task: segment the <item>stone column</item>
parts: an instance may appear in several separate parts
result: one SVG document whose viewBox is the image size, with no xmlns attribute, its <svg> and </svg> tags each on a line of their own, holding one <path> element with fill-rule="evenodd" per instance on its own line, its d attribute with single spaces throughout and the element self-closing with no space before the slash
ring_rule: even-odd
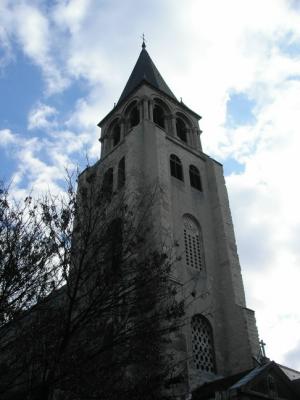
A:
<svg viewBox="0 0 300 400">
<path fill-rule="evenodd" d="M 186 136 L 187 140 L 186 142 L 189 146 L 193 147 L 197 147 L 195 145 L 195 143 L 192 130 L 191 128 L 186 128 Z"/>
<path fill-rule="evenodd" d="M 140 121 L 142 121 L 143 117 L 143 102 L 144 101 L 140 100 L 137 105 L 139 113 Z"/>
<path fill-rule="evenodd" d="M 149 119 L 149 114 L 148 103 L 148 99 L 147 97 L 143 97 L 142 101 L 143 103 L 143 111 L 144 119 Z"/>
<path fill-rule="evenodd" d="M 104 142 L 102 137 L 101 137 L 97 140 L 100 142 L 101 146 L 100 154 L 100 158 L 103 158 L 105 153 L 104 152 Z"/>
<path fill-rule="evenodd" d="M 165 129 L 169 135 L 170 134 L 173 135 L 172 130 L 173 130 L 172 123 L 172 116 L 171 114 L 167 114 L 164 119 L 165 125 Z"/>
<path fill-rule="evenodd" d="M 152 122 L 153 120 L 153 101 L 151 100 L 149 100 L 149 118 Z"/>
<path fill-rule="evenodd" d="M 125 120 L 124 118 L 120 118 L 120 122 L 119 120 L 120 126 L 120 140 L 124 140 L 123 139 L 125 136 Z"/>
<path fill-rule="evenodd" d="M 175 137 L 177 136 L 176 133 L 176 116 L 177 115 L 173 114 L 171 116 L 171 123 L 172 127 L 171 131 L 171 135 Z"/>
<path fill-rule="evenodd" d="M 196 146 L 197 150 L 202 151 L 201 141 L 200 140 L 200 136 L 202 132 L 199 128 L 194 128 L 194 133 L 196 144 Z"/>
<path fill-rule="evenodd" d="M 108 143 L 107 142 L 107 136 L 106 136 L 102 138 L 101 141 L 102 151 L 102 155 L 105 156 L 107 152 Z"/>
</svg>

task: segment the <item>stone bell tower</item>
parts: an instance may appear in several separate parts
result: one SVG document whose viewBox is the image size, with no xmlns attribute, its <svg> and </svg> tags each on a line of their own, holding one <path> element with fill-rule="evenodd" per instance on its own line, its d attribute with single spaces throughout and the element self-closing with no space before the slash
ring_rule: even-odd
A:
<svg viewBox="0 0 300 400">
<path fill-rule="evenodd" d="M 187 302 L 185 327 L 173 339 L 175 351 L 184 362 L 184 368 L 190 388 L 219 376 L 227 376 L 253 367 L 259 352 L 258 335 L 253 311 L 246 308 L 244 290 L 222 165 L 202 152 L 198 121 L 201 117 L 176 98 L 152 61 L 143 42 L 140 55 L 116 106 L 109 112 L 99 124 L 101 128 L 101 159 L 94 167 L 113 192 L 122 186 L 129 190 L 140 185 L 158 182 L 164 189 L 163 197 L 159 203 L 154 222 L 160 238 L 170 237 L 177 254 L 177 260 L 172 276 Z"/>
</svg>

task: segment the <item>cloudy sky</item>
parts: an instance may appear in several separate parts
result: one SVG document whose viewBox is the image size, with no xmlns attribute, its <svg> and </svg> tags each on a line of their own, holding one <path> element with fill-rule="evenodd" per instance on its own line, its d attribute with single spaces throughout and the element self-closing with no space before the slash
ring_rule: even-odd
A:
<svg viewBox="0 0 300 400">
<path fill-rule="evenodd" d="M 300 370 L 300 213 L 299 164 L 300 138 L 300 0 L 148 0 L 0 0 L 0 179 L 10 182 L 16 196 L 22 196 L 32 189 L 60 191 L 67 167 L 77 164 L 82 168 L 98 159 L 100 151 L 98 123 L 111 109 L 119 97 L 140 52 L 141 36 L 145 31 L 148 52 L 175 95 L 203 117 L 201 124 L 204 151 L 224 164 L 225 171 L 249 307 L 255 309 L 261 338 L 267 343 L 266 350 L 269 358 Z"/>
</svg>

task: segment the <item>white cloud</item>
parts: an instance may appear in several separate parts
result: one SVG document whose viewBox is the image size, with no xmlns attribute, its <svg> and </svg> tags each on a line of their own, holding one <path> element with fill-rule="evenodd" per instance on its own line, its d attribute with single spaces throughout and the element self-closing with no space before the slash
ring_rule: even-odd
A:
<svg viewBox="0 0 300 400">
<path fill-rule="evenodd" d="M 58 54 L 53 54 L 53 47 L 55 44 L 55 29 L 51 26 L 51 22 L 45 14 L 40 10 L 35 2 L 17 1 L 13 4 L 9 2 L 5 1 L 0 4 L 0 38 L 5 45 L 7 57 L 9 48 L 10 50 L 12 40 L 16 39 L 25 55 L 38 66 L 40 67 L 45 80 L 47 93 L 50 94 L 63 90 L 69 85 L 69 81 L 63 69 L 57 63 L 56 58 Z"/>
<path fill-rule="evenodd" d="M 15 142 L 16 139 L 12 132 L 8 129 L 2 129 L 4 130 L 0 130 L 0 146 L 4 147 L 11 144 Z"/>
<path fill-rule="evenodd" d="M 85 17 L 91 4 L 91 0 L 65 0 L 58 3 L 54 9 L 52 14 L 55 21 L 59 27 L 63 30 L 68 29 L 72 34 L 76 34 L 81 28 Z"/>
<path fill-rule="evenodd" d="M 8 4 L 6 0 L 3 0 L 0 4 L 0 79 L 1 77 L 1 73 L 4 67 L 8 64 L 13 60 L 13 53 L 11 49 L 11 45 L 8 30 L 6 29 L 6 25 L 4 22 L 10 24 L 10 20 L 9 15 L 7 11 L 7 8 Z"/>
<path fill-rule="evenodd" d="M 56 121 L 52 119 L 51 121 L 50 118 L 55 116 L 57 114 L 57 110 L 56 109 L 45 104 L 40 103 L 32 109 L 29 115 L 28 120 L 28 128 L 29 130 L 41 128 L 45 128 L 46 129 L 52 127 L 56 125 Z"/>
<path fill-rule="evenodd" d="M 270 356 L 283 364 L 285 352 L 292 351 L 298 338 L 300 327 L 300 318 L 299 313 L 300 295 L 297 286 L 300 279 L 300 250 L 296 243 L 300 228 L 300 216 L 299 212 L 300 192 L 298 182 L 300 138 L 297 125 L 297 117 L 300 111 L 299 97 L 300 81 L 280 81 L 270 93 L 271 100 L 257 114 L 257 122 L 254 127 L 248 128 L 249 134 L 248 149 L 252 148 L 251 138 L 256 141 L 255 149 L 244 157 L 245 171 L 237 175 L 231 175 L 227 179 L 241 259 L 249 301 L 253 308 L 257 308 L 257 315 L 261 335 L 267 343 Z M 232 155 L 239 157 L 240 150 L 233 138 Z M 295 361 L 290 355 L 294 368 L 300 368 L 300 360 Z M 231 132 L 232 136 L 240 132 Z M 244 135 L 247 137 L 247 128 Z M 255 134 L 250 133 L 254 130 Z"/>
<path fill-rule="evenodd" d="M 156 56 L 158 67 L 176 94 L 182 96 L 185 103 L 204 117 L 200 124 L 203 130 L 202 141 L 206 152 L 224 162 L 230 157 L 243 164 L 245 171 L 227 178 L 227 182 L 238 241 L 238 245 L 247 291 L 248 305 L 257 310 L 258 326 L 261 336 L 267 343 L 268 355 L 279 362 L 284 362 L 286 352 L 291 351 L 296 342 L 295 338 L 300 330 L 299 306 L 300 298 L 297 284 L 300 280 L 299 260 L 300 256 L 296 240 L 300 227 L 299 207 L 300 193 L 298 186 L 298 150 L 300 146 L 298 123 L 300 112 L 299 94 L 300 82 L 289 78 L 300 73 L 300 56 L 291 56 L 283 49 L 288 40 L 295 42 L 300 39 L 300 14 L 289 8 L 288 1 L 271 1 L 262 2 L 215 1 L 207 2 L 190 1 L 190 6 L 175 5 L 173 31 L 168 23 L 169 31 L 156 45 L 161 55 Z M 250 126 L 240 126 L 235 129 L 225 128 L 226 104 L 232 91 L 246 93 L 256 104 L 254 110 L 256 121 Z M 291 357 L 295 368 L 300 368 L 300 362 Z M 168 48 L 168 58 L 162 53 Z"/>
<path fill-rule="evenodd" d="M 66 173 L 66 169 L 73 170 L 76 168 L 76 163 L 72 157 L 73 153 L 82 151 L 89 138 L 85 135 L 77 135 L 71 132 L 52 132 L 47 138 L 36 137 L 26 138 L 25 135 L 14 133 L 7 129 L 0 130 L 0 146 L 5 147 L 11 158 L 17 161 L 17 167 L 10 179 L 11 183 L 10 188 L 16 198 L 24 198 L 29 192 L 34 191 L 34 195 L 38 196 L 50 190 L 52 194 L 59 194 L 62 190 L 61 184 L 65 181 Z"/>
</svg>

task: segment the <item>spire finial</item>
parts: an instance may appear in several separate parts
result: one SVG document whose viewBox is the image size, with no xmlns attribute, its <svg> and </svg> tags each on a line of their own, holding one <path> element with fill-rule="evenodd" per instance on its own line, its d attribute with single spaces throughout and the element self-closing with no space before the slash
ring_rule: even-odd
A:
<svg viewBox="0 0 300 400">
<path fill-rule="evenodd" d="M 145 36 L 143 32 L 142 36 L 142 40 L 143 40 L 142 44 L 142 48 L 145 49 L 146 47 L 145 40 Z"/>
</svg>

